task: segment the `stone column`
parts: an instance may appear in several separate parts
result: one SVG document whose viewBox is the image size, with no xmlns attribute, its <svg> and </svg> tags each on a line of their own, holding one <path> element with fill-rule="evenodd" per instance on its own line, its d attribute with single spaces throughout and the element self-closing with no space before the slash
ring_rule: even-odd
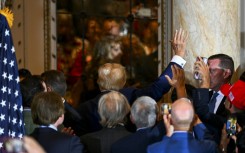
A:
<svg viewBox="0 0 245 153">
<path fill-rule="evenodd" d="M 240 64 L 240 14 L 239 10 L 240 2 L 239 0 L 187 0 L 173 0 L 173 33 L 177 29 L 182 28 L 189 33 L 189 37 L 187 45 L 187 63 L 185 67 L 187 82 L 195 85 L 195 82 L 193 78 L 193 64 L 197 56 L 201 56 L 208 57 L 213 54 L 224 53 L 230 56 L 234 59 L 235 65 L 236 70 Z M 235 75 L 236 79 L 238 77 Z"/>
</svg>

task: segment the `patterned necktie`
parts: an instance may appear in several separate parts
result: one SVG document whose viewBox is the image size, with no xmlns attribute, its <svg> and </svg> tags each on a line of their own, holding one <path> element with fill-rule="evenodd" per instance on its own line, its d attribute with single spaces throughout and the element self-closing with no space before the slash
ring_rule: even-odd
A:
<svg viewBox="0 0 245 153">
<path fill-rule="evenodd" d="M 215 91 L 209 102 L 209 112 L 215 113 L 214 112 L 216 100 L 216 97 L 220 94 L 216 92 Z"/>
</svg>

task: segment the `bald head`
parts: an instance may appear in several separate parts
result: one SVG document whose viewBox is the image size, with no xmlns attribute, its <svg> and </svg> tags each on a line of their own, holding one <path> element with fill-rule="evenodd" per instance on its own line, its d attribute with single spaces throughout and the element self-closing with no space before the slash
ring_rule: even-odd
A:
<svg viewBox="0 0 245 153">
<path fill-rule="evenodd" d="M 194 110 L 192 105 L 188 98 L 181 98 L 177 100 L 172 104 L 171 117 L 172 123 L 176 131 L 177 130 L 186 130 L 190 129 L 190 126 L 193 120 L 194 116 Z"/>
</svg>

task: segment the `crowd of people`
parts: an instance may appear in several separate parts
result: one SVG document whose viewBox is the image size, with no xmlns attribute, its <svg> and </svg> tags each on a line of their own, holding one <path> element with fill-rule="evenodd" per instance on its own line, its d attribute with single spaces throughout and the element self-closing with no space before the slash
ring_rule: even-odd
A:
<svg viewBox="0 0 245 153">
<path fill-rule="evenodd" d="M 129 26 L 124 19 L 105 18 L 101 19 L 91 17 L 85 18 L 81 26 L 82 35 L 78 35 L 75 30 L 75 27 L 73 23 L 74 17 L 67 10 L 59 9 L 57 17 L 57 69 L 65 74 L 68 86 L 67 93 L 68 100 L 76 107 L 79 103 L 90 99 L 99 93 L 99 88 L 96 83 L 97 77 L 97 71 L 100 65 L 110 62 L 111 63 L 118 63 L 126 68 L 128 78 L 127 85 L 129 86 L 144 87 L 150 84 L 158 75 L 158 70 L 157 68 L 159 63 L 158 56 L 158 25 L 157 20 L 151 20 L 143 24 L 145 25 L 136 36 L 135 32 L 131 35 L 128 33 L 123 33 L 124 27 L 125 25 Z M 146 72 L 145 65 L 149 68 Z"/>
<path fill-rule="evenodd" d="M 165 68 L 160 76 L 155 78 L 148 86 L 139 88 L 134 86 L 128 86 L 127 73 L 127 69 L 120 63 L 109 60 L 97 64 L 96 81 L 99 90 L 93 97 L 80 103 L 75 107 L 70 104 L 66 99 L 67 81 L 64 73 L 58 70 L 48 70 L 39 75 L 33 75 L 27 70 L 21 69 L 19 73 L 21 80 L 20 84 L 21 88 L 24 110 L 24 118 L 26 135 L 23 140 L 27 151 L 36 147 L 40 153 L 46 152 L 49 153 L 57 152 L 62 153 L 72 152 L 101 153 L 118 153 L 122 152 L 137 153 L 173 152 L 194 153 L 199 152 L 203 153 L 218 152 L 234 152 L 241 153 L 245 151 L 245 132 L 244 128 L 245 122 L 245 98 L 243 94 L 245 87 L 245 71 L 239 79 L 232 84 L 231 79 L 234 72 L 234 63 L 231 57 L 222 53 L 213 55 L 208 58 L 207 64 L 205 64 L 201 57 L 194 63 L 194 72 L 200 75 L 197 86 L 189 88 L 185 81 L 185 72 L 183 68 L 186 62 L 184 58 L 186 57 L 186 45 L 188 38 L 188 34 L 182 29 L 176 31 L 171 42 L 174 54 L 169 65 Z M 171 87 L 175 89 L 174 97 L 168 111 L 162 110 L 158 103 L 162 96 L 170 91 Z M 236 119 L 235 124 L 230 123 L 228 118 L 232 116 Z M 108 39 L 106 42 L 101 44 L 100 48 L 107 43 Z M 115 46 L 118 44 L 114 40 Z M 29 146 L 33 143 L 33 148 Z"/>
</svg>

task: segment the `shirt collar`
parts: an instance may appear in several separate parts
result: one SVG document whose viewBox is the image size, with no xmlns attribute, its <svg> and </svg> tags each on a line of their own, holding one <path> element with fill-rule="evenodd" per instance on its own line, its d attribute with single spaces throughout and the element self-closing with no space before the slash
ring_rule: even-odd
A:
<svg viewBox="0 0 245 153">
<path fill-rule="evenodd" d="M 56 127 L 52 124 L 51 124 L 47 126 L 43 125 L 40 125 L 40 128 L 48 128 L 46 127 L 51 128 L 57 131 L 57 127 Z"/>
</svg>

